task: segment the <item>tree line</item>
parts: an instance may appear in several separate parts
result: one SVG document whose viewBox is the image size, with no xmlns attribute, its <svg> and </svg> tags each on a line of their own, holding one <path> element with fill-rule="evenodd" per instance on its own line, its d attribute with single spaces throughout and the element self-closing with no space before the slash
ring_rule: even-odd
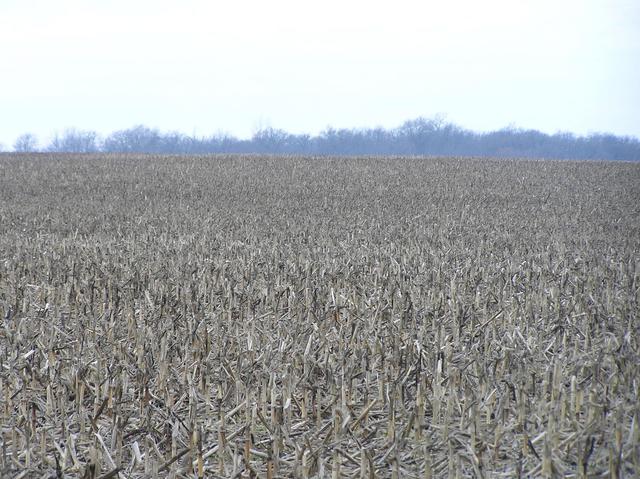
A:
<svg viewBox="0 0 640 479">
<path fill-rule="evenodd" d="M 39 147 L 37 138 L 29 133 L 21 135 L 14 143 L 14 150 L 20 152 L 42 151 L 80 153 L 94 152 L 117 153 L 155 153 L 180 154 L 237 153 L 296 154 L 305 155 L 427 155 L 581 159 L 640 160 L 640 142 L 637 138 L 603 133 L 580 136 L 564 132 L 546 134 L 536 130 L 510 127 L 496 131 L 481 133 L 462 128 L 441 118 L 421 118 L 407 121 L 397 128 L 327 129 L 316 135 L 289 133 L 281 129 L 263 128 L 248 139 L 241 139 L 222 133 L 204 137 L 189 136 L 178 132 L 164 132 L 141 125 L 114 132 L 103 138 L 93 131 L 70 129 L 55 135 L 47 145 Z"/>
</svg>

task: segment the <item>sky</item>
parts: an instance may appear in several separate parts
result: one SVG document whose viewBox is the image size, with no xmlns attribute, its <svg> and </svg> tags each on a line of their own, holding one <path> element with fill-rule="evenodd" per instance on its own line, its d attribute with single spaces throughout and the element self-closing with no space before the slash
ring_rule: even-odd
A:
<svg viewBox="0 0 640 479">
<path fill-rule="evenodd" d="M 317 134 L 327 127 L 396 127 L 408 119 L 441 115 L 460 126 L 478 131 L 490 131 L 509 126 L 538 129 L 545 132 L 570 131 L 579 134 L 603 132 L 640 137 L 640 0 L 472 0 L 316 1 L 284 0 L 259 1 L 151 0 L 0 0 L 0 142 L 7 151 L 20 133 L 32 132 L 44 143 L 57 132 L 73 127 L 105 134 L 139 124 L 201 137 L 223 132 L 244 138 L 265 127 Z"/>
</svg>

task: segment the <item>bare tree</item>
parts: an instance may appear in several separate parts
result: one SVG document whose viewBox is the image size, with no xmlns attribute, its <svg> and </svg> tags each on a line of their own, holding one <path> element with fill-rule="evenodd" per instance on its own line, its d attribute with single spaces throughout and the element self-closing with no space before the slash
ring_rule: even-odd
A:
<svg viewBox="0 0 640 479">
<path fill-rule="evenodd" d="M 47 149 L 54 152 L 71 152 L 76 153 L 85 152 L 93 152 L 98 151 L 98 136 L 96 132 L 92 131 L 77 130 L 73 128 L 68 128 L 62 135 L 56 134 L 49 145 Z"/>
<path fill-rule="evenodd" d="M 107 152 L 125 152 L 148 153 L 158 153 L 163 152 L 163 136 L 158 130 L 149 128 L 142 125 L 138 125 L 131 128 L 114 132 L 105 139 L 103 145 L 103 150 Z"/>
<path fill-rule="evenodd" d="M 37 151 L 37 145 L 38 143 L 37 138 L 34 134 L 26 133 L 19 136 L 16 140 L 13 145 L 15 152 L 30 152 Z"/>
</svg>

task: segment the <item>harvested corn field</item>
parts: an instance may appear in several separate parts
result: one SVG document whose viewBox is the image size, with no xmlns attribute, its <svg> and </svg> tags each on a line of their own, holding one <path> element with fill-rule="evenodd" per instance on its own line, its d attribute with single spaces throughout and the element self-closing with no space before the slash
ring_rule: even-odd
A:
<svg viewBox="0 0 640 479">
<path fill-rule="evenodd" d="M 640 310 L 640 163 L 457 159 L 219 157 L 0 155 L 0 477 L 169 477 L 421 477 L 631 477 L 640 475 Z"/>
</svg>

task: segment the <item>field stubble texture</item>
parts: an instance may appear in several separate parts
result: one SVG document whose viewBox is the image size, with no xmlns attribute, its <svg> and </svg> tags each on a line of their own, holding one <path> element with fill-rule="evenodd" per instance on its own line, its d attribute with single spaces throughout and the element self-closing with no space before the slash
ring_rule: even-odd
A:
<svg viewBox="0 0 640 479">
<path fill-rule="evenodd" d="M 246 157 L 58 156 L 0 156 L 0 477 L 304 477 L 631 477 L 640 474 L 639 336 L 640 240 L 640 165 L 625 163 L 451 159 L 322 159 Z"/>
</svg>

